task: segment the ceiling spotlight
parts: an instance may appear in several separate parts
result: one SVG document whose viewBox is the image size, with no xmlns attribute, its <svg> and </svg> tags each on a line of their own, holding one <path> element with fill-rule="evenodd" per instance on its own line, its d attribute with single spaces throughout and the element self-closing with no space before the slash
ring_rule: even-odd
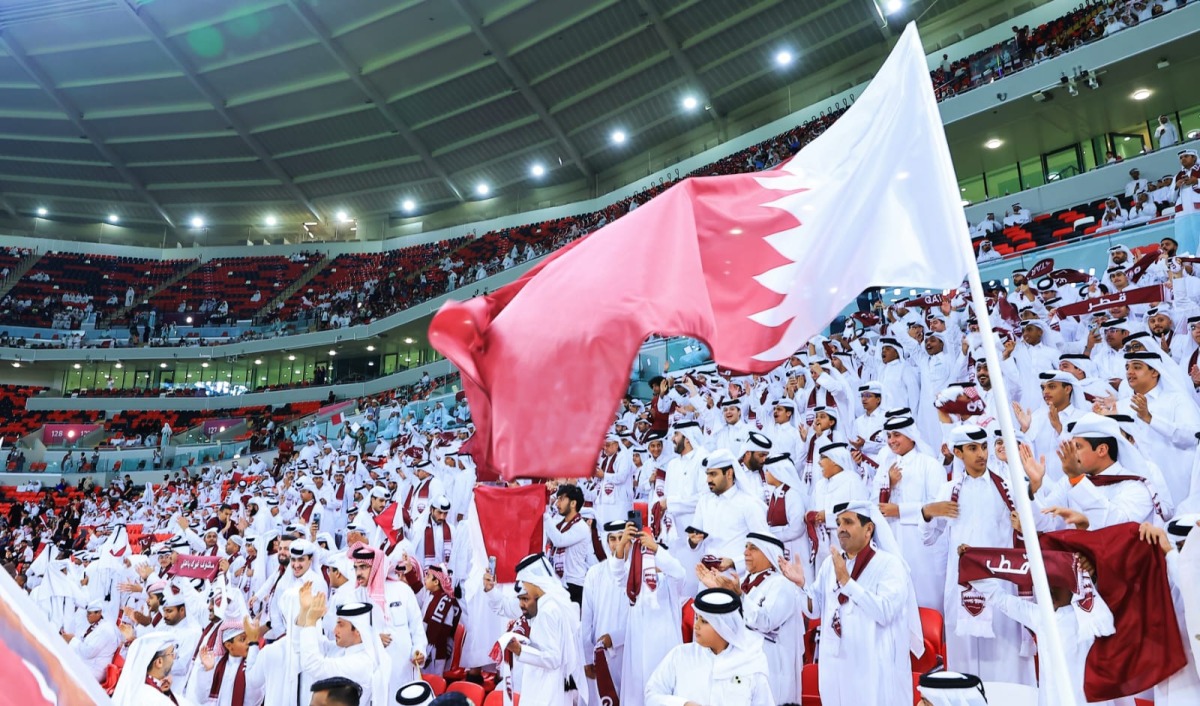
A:
<svg viewBox="0 0 1200 706">
<path fill-rule="evenodd" d="M 73 366 L 74 369 L 78 369 L 77 370 L 81 368 L 81 364 L 77 363 L 74 363 Z"/>
<path fill-rule="evenodd" d="M 277 218 L 272 215 L 266 217 L 264 222 L 266 226 L 272 227 L 277 225 Z"/>
<path fill-rule="evenodd" d="M 410 213 L 414 211 L 416 207 L 416 205 L 414 201 L 410 199 L 405 199 L 401 205 L 403 212 Z"/>
<path fill-rule="evenodd" d="M 1131 99 L 1139 101 L 1143 101 L 1147 99 L 1152 95 L 1152 91 L 1144 88 L 1136 90 L 1131 94 Z"/>
<path fill-rule="evenodd" d="M 20 368 L 21 367 L 21 363 L 19 361 L 15 361 L 12 363 L 12 367 L 16 368 Z"/>
<path fill-rule="evenodd" d="M 369 352 L 374 352 L 376 347 L 372 345 L 368 345 L 365 349 Z"/>
<path fill-rule="evenodd" d="M 794 54 L 789 50 L 781 50 L 775 54 L 775 61 L 778 66 L 785 67 L 791 65 L 794 60 Z"/>
<path fill-rule="evenodd" d="M 294 361 L 296 358 L 296 356 L 294 355 L 289 355 L 288 358 L 289 361 Z"/>
<path fill-rule="evenodd" d="M 1088 87 L 1093 90 L 1099 89 L 1100 85 L 1098 79 L 1093 75 L 1088 77 L 1086 82 Z"/>
<path fill-rule="evenodd" d="M 490 187 L 487 183 L 481 182 L 476 185 L 475 189 L 476 193 L 480 196 L 487 196 L 490 192 Z"/>
<path fill-rule="evenodd" d="M 407 344 L 412 344 L 414 343 L 414 339 L 410 337 L 406 337 L 403 342 Z"/>
<path fill-rule="evenodd" d="M 622 130 L 619 129 L 612 132 L 610 138 L 612 143 L 617 145 L 624 144 L 627 139 L 627 134 Z"/>
<path fill-rule="evenodd" d="M 118 223 L 120 219 L 117 214 L 109 214 L 106 220 L 110 223 Z"/>
<path fill-rule="evenodd" d="M 39 207 L 36 212 L 38 216 L 43 217 L 47 215 L 48 214 L 48 210 L 47 209 L 43 207 Z"/>
<path fill-rule="evenodd" d="M 1079 95 L 1078 89 L 1074 83 L 1070 83 L 1068 86 L 1068 91 L 1071 96 L 1076 97 Z"/>
<path fill-rule="evenodd" d="M 349 216 L 345 210 L 336 212 L 336 218 L 338 222 L 346 223 L 349 219 Z"/>
<path fill-rule="evenodd" d="M 693 111 L 697 109 L 699 105 L 698 99 L 694 96 L 688 95 L 683 98 L 682 103 L 683 109 L 687 111 Z"/>
<path fill-rule="evenodd" d="M 531 175 L 536 178 L 539 178 L 545 175 L 546 171 L 545 167 L 541 163 L 536 163 L 531 166 L 530 171 Z"/>
<path fill-rule="evenodd" d="M 260 365 L 262 364 L 262 360 L 260 359 L 255 359 L 254 362 L 255 365 Z"/>
<path fill-rule="evenodd" d="M 198 229 L 203 228 L 205 224 L 204 220 L 200 217 L 197 216 L 192 218 L 190 222 L 193 229 Z"/>
<path fill-rule="evenodd" d="M 902 0 L 886 0 L 885 5 L 885 10 L 886 14 L 891 15 L 897 13 L 903 8 L 903 4 Z"/>
<path fill-rule="evenodd" d="M 164 369 L 167 367 L 167 363 L 164 362 L 159 364 L 160 366 L 160 368 Z"/>
<path fill-rule="evenodd" d="M 117 362 L 114 366 L 116 369 L 120 369 L 123 368 L 123 364 L 121 362 Z"/>
<path fill-rule="evenodd" d="M 992 138 L 985 142 L 984 145 L 986 148 L 994 150 L 997 149 L 1003 145 L 1003 141 L 996 138 Z"/>
<path fill-rule="evenodd" d="M 328 351 L 328 355 L 333 356 L 335 356 L 337 351 L 332 349 Z"/>
<path fill-rule="evenodd" d="M 207 362 L 202 362 L 201 365 L 202 368 L 207 368 L 211 365 Z"/>
</svg>

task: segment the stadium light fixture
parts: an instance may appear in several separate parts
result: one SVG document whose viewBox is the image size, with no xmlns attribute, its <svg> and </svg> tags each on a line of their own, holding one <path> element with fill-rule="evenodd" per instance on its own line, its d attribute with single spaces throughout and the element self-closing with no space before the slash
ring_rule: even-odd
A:
<svg viewBox="0 0 1200 706">
<path fill-rule="evenodd" d="M 545 167 L 540 163 L 534 163 L 530 169 L 530 173 L 532 177 L 537 178 L 543 177 L 546 173 Z"/>
<path fill-rule="evenodd" d="M 47 209 L 43 207 L 39 207 L 37 210 L 37 214 L 39 217 L 43 217 L 47 215 L 48 214 L 48 210 Z"/>
<path fill-rule="evenodd" d="M 892 15 L 897 13 L 904 8 L 902 0 L 886 0 L 884 8 L 887 15 Z"/>
<path fill-rule="evenodd" d="M 620 129 L 618 129 L 611 132 L 610 139 L 613 144 L 619 145 L 624 144 L 627 140 L 627 135 L 625 131 Z"/>
<path fill-rule="evenodd" d="M 699 107 L 699 101 L 694 95 L 687 95 L 682 100 L 681 104 L 684 110 L 689 112 L 694 111 Z"/>
<path fill-rule="evenodd" d="M 795 58 L 793 53 L 790 50 L 784 49 L 779 51 L 775 55 L 775 63 L 781 67 L 786 67 L 791 65 Z"/>
<path fill-rule="evenodd" d="M 414 201 L 410 199 L 406 199 L 401 203 L 402 210 L 406 213 L 410 213 L 414 211 L 416 207 L 416 205 Z"/>
<path fill-rule="evenodd" d="M 997 149 L 1003 145 L 1003 141 L 997 138 L 993 138 L 988 140 L 984 144 L 984 146 L 989 149 L 993 150 Z"/>
<path fill-rule="evenodd" d="M 1148 89 L 1142 88 L 1135 90 L 1131 95 L 1131 99 L 1139 101 L 1143 101 L 1147 99 L 1152 95 L 1152 91 Z"/>
<path fill-rule="evenodd" d="M 114 224 L 119 222 L 120 218 L 117 214 L 109 214 L 107 217 L 107 221 Z"/>
<path fill-rule="evenodd" d="M 486 182 L 481 182 L 476 185 L 475 190 L 477 195 L 482 196 L 487 196 L 490 192 L 490 187 Z"/>
<path fill-rule="evenodd" d="M 343 210 L 336 213 L 336 218 L 338 222 L 344 223 L 349 220 L 349 214 Z"/>
<path fill-rule="evenodd" d="M 274 215 L 270 215 L 265 218 L 264 222 L 266 226 L 271 227 L 276 226 L 278 222 L 276 217 Z"/>
<path fill-rule="evenodd" d="M 191 226 L 195 229 L 199 229 L 204 228 L 205 224 L 204 220 L 201 217 L 197 216 L 192 218 L 190 222 Z"/>
</svg>

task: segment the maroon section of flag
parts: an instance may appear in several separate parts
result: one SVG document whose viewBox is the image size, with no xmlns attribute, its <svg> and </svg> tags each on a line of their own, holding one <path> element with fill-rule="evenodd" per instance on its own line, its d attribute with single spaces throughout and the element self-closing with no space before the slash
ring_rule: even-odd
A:
<svg viewBox="0 0 1200 706">
<path fill-rule="evenodd" d="M 1042 549 L 1079 553 L 1090 559 L 1096 569 L 1095 586 L 1114 616 L 1115 634 L 1097 638 L 1087 656 L 1084 679 L 1084 692 L 1089 702 L 1109 700 L 1139 694 L 1187 666 L 1187 659 L 1174 610 L 1164 555 L 1158 547 L 1140 541 L 1137 523 L 1126 523 L 1097 530 L 1064 530 L 1040 535 Z"/>
<path fill-rule="evenodd" d="M 544 484 L 536 483 L 531 485 L 507 487 L 480 486 L 475 489 L 474 499 L 487 556 L 496 558 L 496 581 L 500 583 L 511 583 L 516 581 L 516 564 L 528 555 L 541 552 L 543 548 L 542 518 L 547 506 L 547 488 Z"/>
</svg>

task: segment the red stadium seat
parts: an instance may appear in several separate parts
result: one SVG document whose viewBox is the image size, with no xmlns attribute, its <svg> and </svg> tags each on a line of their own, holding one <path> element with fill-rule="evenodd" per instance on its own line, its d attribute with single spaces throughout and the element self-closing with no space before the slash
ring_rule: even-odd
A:
<svg viewBox="0 0 1200 706">
<path fill-rule="evenodd" d="M 504 702 L 504 692 L 498 689 L 489 693 L 484 702 L 484 706 L 503 706 Z M 513 693 L 513 706 L 519 706 L 520 700 L 520 693 Z"/>
<path fill-rule="evenodd" d="M 483 687 L 477 684 L 470 682 L 460 681 L 449 684 L 445 693 L 460 693 L 467 697 L 475 706 L 483 706 L 486 693 Z"/>
<path fill-rule="evenodd" d="M 694 599 L 690 598 L 684 604 L 682 608 L 682 618 L 681 622 L 683 641 L 685 643 L 691 643 L 693 638 L 695 614 L 694 607 Z"/>
<path fill-rule="evenodd" d="M 439 696 L 445 692 L 447 687 L 447 683 L 445 679 L 440 676 L 431 674 L 422 674 L 422 680 L 429 684 L 433 690 L 435 696 Z"/>
<path fill-rule="evenodd" d="M 801 676 L 801 706 L 821 706 L 821 702 L 819 691 L 818 664 L 806 664 L 803 668 Z"/>
</svg>

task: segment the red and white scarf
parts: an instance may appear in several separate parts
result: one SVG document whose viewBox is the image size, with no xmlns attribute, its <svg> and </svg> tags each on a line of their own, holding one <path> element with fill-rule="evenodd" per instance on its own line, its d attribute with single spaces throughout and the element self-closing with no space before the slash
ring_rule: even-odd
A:
<svg viewBox="0 0 1200 706">
<path fill-rule="evenodd" d="M 567 548 L 555 546 L 552 542 L 547 541 L 547 553 L 549 555 L 557 576 L 561 579 L 565 577 L 565 559 Z M 563 519 L 557 526 L 557 530 L 561 533 L 565 534 L 568 530 L 583 519 L 581 515 L 577 514 L 569 520 Z"/>
<path fill-rule="evenodd" d="M 659 580 L 656 562 L 655 554 L 644 547 L 639 539 L 635 539 L 631 547 L 630 567 L 627 579 L 626 593 L 631 605 L 635 605 L 644 588 L 647 588 L 652 607 L 657 605 L 657 589 Z"/>
<path fill-rule="evenodd" d="M 443 543 L 442 552 L 440 559 L 435 558 L 435 536 L 433 527 L 434 523 L 431 518 L 426 527 L 424 539 L 425 543 L 424 550 L 424 556 L 426 565 L 438 563 L 445 563 L 449 565 L 453 541 L 452 538 L 452 531 L 448 522 L 441 522 Z"/>
</svg>

